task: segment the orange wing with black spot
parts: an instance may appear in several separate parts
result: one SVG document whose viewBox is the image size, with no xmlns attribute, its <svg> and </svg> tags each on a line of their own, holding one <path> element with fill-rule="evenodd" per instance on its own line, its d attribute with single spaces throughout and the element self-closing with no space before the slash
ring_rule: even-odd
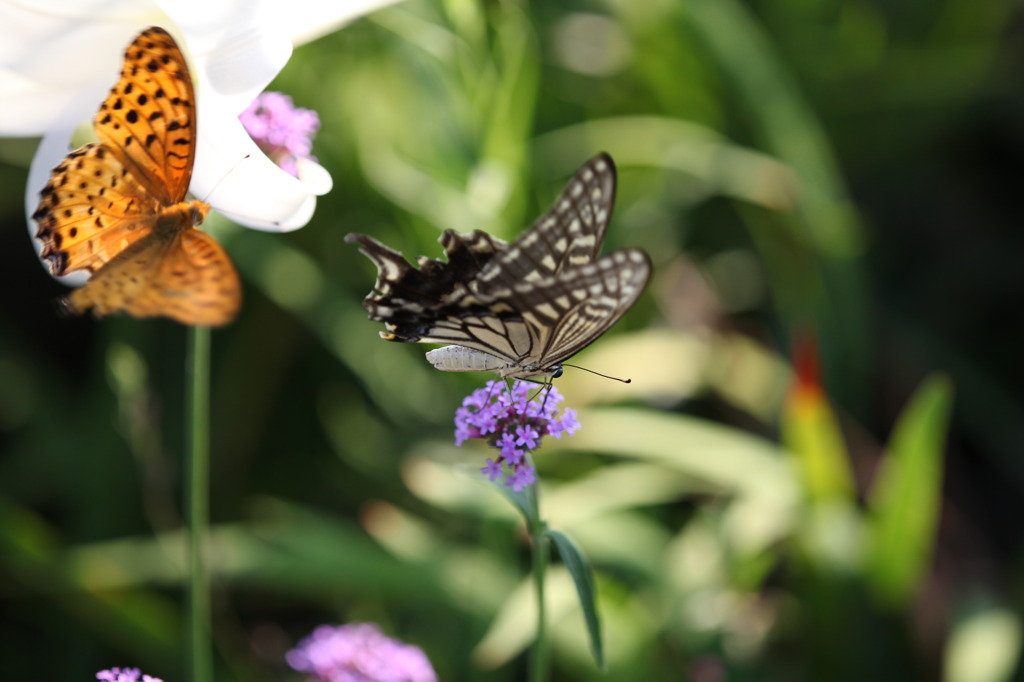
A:
<svg viewBox="0 0 1024 682">
<path fill-rule="evenodd" d="M 150 195 L 166 206 L 184 200 L 191 179 L 196 143 L 196 114 L 193 87 L 187 63 L 173 38 L 162 29 L 152 27 L 139 35 L 126 51 L 121 76 L 100 108 L 93 121 L 99 140 L 148 191 Z"/>
<path fill-rule="evenodd" d="M 67 311 L 78 314 L 91 310 L 100 316 L 115 312 L 124 312 L 136 317 L 166 316 L 185 324 L 218 326 L 230 321 L 241 303 L 241 287 L 226 252 L 212 237 L 196 229 L 187 229 L 161 235 L 154 234 L 129 246 L 92 277 L 86 286 L 72 292 L 64 301 Z"/>
<path fill-rule="evenodd" d="M 185 202 L 195 156 L 196 126 L 194 91 L 186 60 L 172 37 L 156 26 L 141 33 L 126 50 L 121 75 L 92 122 L 100 141 L 76 150 L 54 169 L 33 218 L 38 222 L 43 254 L 55 276 L 82 269 L 93 274 L 88 283 L 65 299 L 67 310 L 79 314 L 91 310 L 99 316 L 121 311 L 137 317 L 167 316 L 186 324 L 219 325 L 232 321 L 241 305 L 241 286 L 237 273 L 223 248 L 207 235 L 195 229 L 210 208 L 201 201 Z"/>
</svg>

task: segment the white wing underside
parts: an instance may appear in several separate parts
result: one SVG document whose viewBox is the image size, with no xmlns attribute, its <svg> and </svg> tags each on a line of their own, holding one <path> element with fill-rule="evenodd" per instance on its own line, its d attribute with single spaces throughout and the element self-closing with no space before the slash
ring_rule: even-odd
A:
<svg viewBox="0 0 1024 682">
<path fill-rule="evenodd" d="M 508 361 L 488 353 L 456 345 L 450 345 L 428 351 L 426 355 L 427 360 L 436 368 L 443 371 L 460 372 L 473 372 L 492 371 L 499 372 L 512 366 Z"/>
<path fill-rule="evenodd" d="M 556 377 L 561 374 L 561 366 L 556 366 L 546 370 L 527 370 L 518 364 L 488 353 L 463 346 L 455 345 L 449 345 L 426 352 L 427 361 L 438 370 L 456 372 L 496 372 L 500 378 L 521 378 L 545 376 Z"/>
</svg>

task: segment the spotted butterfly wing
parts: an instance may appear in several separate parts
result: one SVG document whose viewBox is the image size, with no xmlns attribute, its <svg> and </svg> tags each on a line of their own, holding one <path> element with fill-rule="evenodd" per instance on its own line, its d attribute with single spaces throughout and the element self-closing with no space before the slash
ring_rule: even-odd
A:
<svg viewBox="0 0 1024 682">
<path fill-rule="evenodd" d="M 196 146 L 196 110 L 194 90 L 188 66 L 181 51 L 172 37 L 161 28 L 153 27 L 141 33 L 126 49 L 120 77 L 93 119 L 94 128 L 101 144 L 117 158 L 130 175 L 143 186 L 148 194 L 165 207 L 185 200 L 191 178 Z"/>
<path fill-rule="evenodd" d="M 363 252 L 379 267 L 375 289 L 363 300 L 371 318 L 385 323 L 387 330 L 382 336 L 393 341 L 446 343 L 454 345 L 428 352 L 428 361 L 446 371 L 496 371 L 502 377 L 521 378 L 559 376 L 562 362 L 599 337 L 633 305 L 647 283 L 651 268 L 648 256 L 638 249 L 617 250 L 597 259 L 614 202 L 615 168 L 610 156 L 603 153 L 582 166 L 551 208 L 510 245 L 480 231 L 462 235 L 448 230 L 440 238 L 448 261 L 420 257 L 415 269 L 399 253 L 364 235 L 350 234 L 345 239 L 361 243 Z"/>
<path fill-rule="evenodd" d="M 64 299 L 65 310 L 77 315 L 90 310 L 99 316 L 122 311 L 137 317 L 164 315 L 186 324 L 221 325 L 233 320 L 241 304 L 241 284 L 226 251 L 210 236 L 195 229 L 210 208 L 202 201 L 185 201 L 194 163 L 196 143 L 194 91 L 186 60 L 170 34 L 154 26 L 140 33 L 125 51 L 121 75 L 92 120 L 99 141 L 74 151 L 54 169 L 33 215 L 39 226 L 37 236 L 43 244 L 41 253 L 55 276 L 83 269 L 92 275 L 87 283 Z"/>
</svg>

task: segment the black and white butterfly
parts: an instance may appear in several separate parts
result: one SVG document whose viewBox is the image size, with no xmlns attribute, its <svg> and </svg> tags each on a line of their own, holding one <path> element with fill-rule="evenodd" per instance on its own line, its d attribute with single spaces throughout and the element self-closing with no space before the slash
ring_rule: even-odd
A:
<svg viewBox="0 0 1024 682">
<path fill-rule="evenodd" d="M 363 234 L 348 234 L 345 241 L 361 243 L 361 249 L 379 268 L 374 290 L 362 301 L 371 319 L 386 323 L 382 338 L 393 341 L 455 344 L 427 352 L 427 358 L 436 368 L 448 371 L 496 371 L 501 378 L 531 379 L 561 376 L 561 363 L 597 339 L 633 305 L 646 286 L 652 268 L 649 256 L 639 249 L 621 249 L 598 257 L 614 203 L 616 180 L 615 165 L 608 154 L 599 154 L 580 168 L 551 208 L 510 244 L 479 230 L 464 235 L 448 230 L 439 237 L 448 261 L 419 257 L 417 270 L 400 253 Z"/>
</svg>

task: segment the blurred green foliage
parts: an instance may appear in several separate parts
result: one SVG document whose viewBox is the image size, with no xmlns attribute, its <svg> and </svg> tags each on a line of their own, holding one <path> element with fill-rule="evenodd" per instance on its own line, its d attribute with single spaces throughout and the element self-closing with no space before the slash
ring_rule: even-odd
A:
<svg viewBox="0 0 1024 682">
<path fill-rule="evenodd" d="M 522 680 L 532 632 L 528 553 L 515 510 L 476 475 L 484 453 L 453 446 L 451 417 L 461 398 L 485 378 L 437 373 L 422 359 L 423 347 L 383 343 L 359 303 L 373 282 L 373 266 L 342 238 L 349 230 L 368 233 L 409 255 L 439 255 L 439 231 L 481 228 L 510 239 L 544 209 L 576 167 L 599 150 L 609 151 L 620 166 L 618 204 L 605 247 L 643 246 L 657 268 L 647 295 L 615 330 L 578 357 L 579 365 L 634 379 L 629 387 L 571 370 L 558 383 L 584 428 L 538 452 L 544 518 L 572 537 L 593 563 L 608 670 L 598 676 L 572 582 L 562 566 L 552 565 L 547 581 L 556 680 L 934 680 L 992 682 L 1024 678 L 1019 669 L 1024 427 L 1019 166 L 1024 138 L 1019 8 L 1002 0 L 911 2 L 792 0 L 514 1 L 408 0 L 298 49 L 274 87 L 320 113 L 323 125 L 314 150 L 336 183 L 307 228 L 287 235 L 264 234 L 211 220 L 246 280 L 246 305 L 237 323 L 214 334 L 212 499 L 217 656 L 221 680 L 293 680 L 282 654 L 318 623 L 369 620 L 426 650 L 443 680 Z M 138 665 L 170 682 L 182 677 L 182 440 L 185 331 L 169 321 L 59 319 L 52 302 L 63 290 L 39 266 L 27 238 L 23 193 L 30 142 L 0 140 L 4 304 L 0 308 L 0 631 L 5 678 L 75 680 L 112 665 Z M 810 339 L 822 359 L 799 364 L 800 389 L 793 389 L 795 339 Z"/>
</svg>

